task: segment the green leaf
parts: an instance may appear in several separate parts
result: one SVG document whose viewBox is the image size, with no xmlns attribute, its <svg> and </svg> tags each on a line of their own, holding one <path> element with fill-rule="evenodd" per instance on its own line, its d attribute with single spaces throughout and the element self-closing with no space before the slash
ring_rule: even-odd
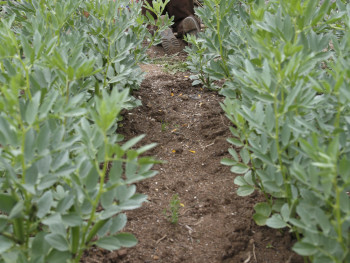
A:
<svg viewBox="0 0 350 263">
<path fill-rule="evenodd" d="M 241 155 L 242 161 L 245 162 L 243 163 L 247 165 L 250 161 L 249 151 L 245 148 L 242 148 L 240 152 L 240 157 Z"/>
<path fill-rule="evenodd" d="M 28 186 L 33 186 L 37 183 L 38 175 L 38 170 L 36 165 L 34 164 L 26 171 L 25 178 L 25 184 L 30 185 Z M 35 194 L 35 193 L 36 192 L 32 193 Z"/>
<path fill-rule="evenodd" d="M 112 236 L 108 236 L 110 237 L 103 237 L 98 240 L 95 244 L 99 247 L 103 248 L 104 249 L 112 251 L 113 250 L 117 250 L 121 248 L 121 245 L 119 241 L 116 237 Z"/>
<path fill-rule="evenodd" d="M 287 225 L 280 215 L 278 214 L 274 214 L 271 218 L 267 219 L 266 224 L 268 226 L 272 228 L 278 229 L 286 227 Z"/>
<path fill-rule="evenodd" d="M 241 147 L 245 145 L 239 140 L 235 138 L 228 138 L 227 141 L 232 144 L 236 146 L 237 147 Z"/>
<path fill-rule="evenodd" d="M 238 154 L 237 153 L 235 149 L 231 148 L 229 148 L 228 151 L 237 163 L 238 162 L 239 162 Z"/>
<path fill-rule="evenodd" d="M 84 115 L 88 112 L 87 109 L 83 108 L 76 107 L 72 109 L 70 109 L 62 113 L 62 116 L 69 117 L 80 117 Z"/>
<path fill-rule="evenodd" d="M 131 198 L 136 192 L 136 186 L 134 185 L 129 186 L 129 187 L 125 185 L 120 185 L 116 190 L 116 198 L 121 202 L 123 202 Z"/>
<path fill-rule="evenodd" d="M 136 137 L 135 137 L 131 139 L 122 145 L 122 149 L 125 151 L 129 149 L 135 145 L 142 140 L 145 136 L 146 135 L 141 135 Z"/>
<path fill-rule="evenodd" d="M 17 200 L 13 197 L 9 195 L 0 193 L 0 211 L 5 212 L 7 214 L 9 214 L 17 202 Z"/>
<path fill-rule="evenodd" d="M 55 249 L 53 249 L 48 256 L 45 261 L 45 262 L 56 263 L 61 263 L 66 262 L 73 257 L 69 251 L 59 251 Z"/>
<path fill-rule="evenodd" d="M 112 219 L 112 223 L 110 229 L 110 234 L 112 235 L 118 232 L 124 228 L 127 222 L 127 216 L 124 214 L 119 214 L 119 215 L 115 217 Z"/>
<path fill-rule="evenodd" d="M 19 201 L 18 201 L 11 211 L 9 215 L 10 220 L 11 219 L 18 218 L 22 217 L 24 208 L 24 205 L 22 200 L 21 200 Z"/>
<path fill-rule="evenodd" d="M 224 165 L 231 166 L 236 165 L 237 163 L 237 162 L 231 159 L 227 158 L 222 158 L 224 159 L 221 159 L 220 163 Z"/>
<path fill-rule="evenodd" d="M 20 34 L 20 39 L 22 46 L 25 58 L 26 58 L 30 59 L 32 54 L 33 50 L 31 47 L 31 45 L 27 42 L 29 41 L 25 38 L 24 34 Z"/>
<path fill-rule="evenodd" d="M 36 156 L 34 155 L 35 149 L 35 133 L 34 129 L 29 129 L 26 133 L 25 138 L 24 151 L 24 155 L 27 161 L 29 162 Z"/>
<path fill-rule="evenodd" d="M 285 122 L 282 129 L 282 133 L 281 137 L 283 146 L 287 146 L 289 143 L 290 138 L 291 134 L 291 130 L 288 124 L 288 122 Z"/>
<path fill-rule="evenodd" d="M 39 92 L 37 92 L 33 97 L 31 101 L 30 100 L 26 108 L 25 114 L 25 118 L 28 123 L 28 124 L 32 125 L 34 122 L 37 115 L 40 104 L 41 93 Z"/>
<path fill-rule="evenodd" d="M 62 223 L 62 219 L 60 214 L 58 213 L 54 213 L 56 214 L 53 214 L 49 216 L 43 220 L 42 219 L 42 223 L 49 226 L 52 225 L 56 224 L 60 224 Z"/>
<path fill-rule="evenodd" d="M 112 189 L 108 191 L 103 193 L 101 197 L 101 204 L 104 209 L 108 209 L 108 207 L 113 205 L 115 197 L 116 194 L 115 189 Z"/>
<path fill-rule="evenodd" d="M 250 168 L 250 167 L 244 164 L 239 163 L 231 167 L 230 171 L 233 173 L 238 174 L 243 174 L 247 172 Z"/>
<path fill-rule="evenodd" d="M 38 203 L 38 208 L 37 217 L 42 218 L 49 212 L 51 207 L 53 203 L 52 191 L 47 191 L 39 198 Z"/>
<path fill-rule="evenodd" d="M 248 184 L 244 178 L 245 177 L 240 176 L 236 176 L 235 180 L 234 178 L 234 183 L 239 186 L 247 185 Z"/>
<path fill-rule="evenodd" d="M 244 185 L 244 186 L 239 187 L 237 191 L 237 194 L 240 196 L 247 196 L 253 193 L 255 189 L 253 186 L 248 185 Z"/>
<path fill-rule="evenodd" d="M 43 256 L 47 254 L 50 248 L 49 244 L 45 241 L 45 236 L 48 234 L 44 232 L 40 232 L 34 237 L 31 250 L 33 256 Z"/>
<path fill-rule="evenodd" d="M 136 238 L 133 235 L 129 233 L 120 233 L 115 236 L 119 242 L 121 246 L 126 247 L 132 247 L 136 245 L 138 243 Z"/>
<path fill-rule="evenodd" d="M 62 222 L 67 225 L 71 227 L 80 226 L 81 226 L 82 222 L 82 217 L 79 213 L 73 212 L 68 213 L 70 214 L 62 215 Z"/>
<path fill-rule="evenodd" d="M 45 239 L 51 246 L 59 251 L 63 251 L 62 252 L 70 250 L 69 249 L 68 243 L 67 241 L 63 235 L 56 233 L 52 233 L 45 236 Z"/>
<path fill-rule="evenodd" d="M 146 195 L 142 195 L 138 194 L 139 198 L 134 199 L 130 199 L 120 204 L 120 209 L 125 210 L 130 210 L 135 209 L 141 207 L 142 203 L 148 200 Z"/>
<path fill-rule="evenodd" d="M 69 155 L 68 151 L 61 151 L 52 161 L 51 169 L 54 171 L 58 170 L 61 167 L 65 164 L 69 163 Z"/>
<path fill-rule="evenodd" d="M 112 167 L 109 173 L 109 179 L 112 184 L 114 184 L 120 181 L 121 176 L 123 172 L 122 162 L 120 161 L 113 161 L 112 163 Z"/>
<path fill-rule="evenodd" d="M 42 38 L 38 30 L 35 30 L 33 38 L 33 46 L 35 51 L 35 55 L 37 56 L 39 52 L 40 48 L 42 45 Z"/>
<path fill-rule="evenodd" d="M 310 256 L 314 255 L 318 251 L 317 247 L 316 247 L 312 244 L 304 242 L 297 242 L 293 247 L 292 249 L 297 253 L 302 256 Z"/>
<path fill-rule="evenodd" d="M 268 130 L 271 131 L 275 128 L 275 115 L 272 107 L 269 103 L 267 107 L 266 105 L 266 125 Z M 263 153 L 266 153 L 265 150 L 266 149 L 262 149 Z M 265 136 L 264 133 L 263 136 Z M 265 147 L 261 147 L 263 148 Z"/>
<path fill-rule="evenodd" d="M 267 221 L 268 217 L 266 217 L 260 214 L 256 213 L 253 216 L 253 218 L 256 224 L 260 226 L 262 226 L 266 225 L 266 219 Z"/>
<path fill-rule="evenodd" d="M 11 126 L 7 120 L 2 116 L 0 116 L 0 136 L 2 133 L 5 139 L 5 142 L 3 142 L 7 145 L 8 144 L 14 145 L 17 144 L 17 139 L 16 134 L 11 128 Z M 0 137 L 1 139 L 1 135 Z"/>
<path fill-rule="evenodd" d="M 265 192 L 266 191 L 270 193 L 278 193 L 282 191 L 284 189 L 282 189 L 277 185 L 275 181 L 264 181 L 263 183 L 265 188 Z"/>
<path fill-rule="evenodd" d="M 47 123 L 44 123 L 46 124 L 42 126 L 37 136 L 36 143 L 39 154 L 46 149 L 49 148 L 50 132 L 50 131 L 49 127 Z"/>
<path fill-rule="evenodd" d="M 290 217 L 290 211 L 289 207 L 287 203 L 286 203 L 281 207 L 281 211 L 280 212 L 282 217 L 284 221 L 288 222 Z"/>
<path fill-rule="evenodd" d="M 268 203 L 264 202 L 263 203 L 259 203 L 254 206 L 254 209 L 256 213 L 261 215 L 265 217 L 269 217 L 271 213 L 271 207 Z"/>
<path fill-rule="evenodd" d="M 346 214 L 348 214 L 350 211 L 350 199 L 347 193 L 346 194 L 344 190 L 342 193 L 341 191 L 339 198 L 340 196 L 340 209 Z"/>
<path fill-rule="evenodd" d="M 157 147 L 157 143 L 153 143 L 140 147 L 141 148 L 137 149 L 137 153 L 140 154 L 141 154 L 155 147 L 156 145 Z"/>
<path fill-rule="evenodd" d="M 255 184 L 253 179 L 253 175 L 251 170 L 250 170 L 244 175 L 244 179 L 249 185 L 254 186 Z"/>
<path fill-rule="evenodd" d="M 56 102 L 59 95 L 58 91 L 54 90 L 50 90 L 50 92 L 48 92 L 43 100 L 43 102 L 40 107 L 39 114 L 40 112 L 39 117 L 41 119 L 47 117 L 48 112 L 50 111 L 55 102 Z"/>
<path fill-rule="evenodd" d="M 2 215 L 0 215 L 0 233 L 7 227 L 7 223 L 8 221 L 6 216 Z"/>
<path fill-rule="evenodd" d="M 2 254 L 3 253 L 9 249 L 14 245 L 12 241 L 9 239 L 1 235 L 0 236 L 0 254 Z"/>
<path fill-rule="evenodd" d="M 266 58 L 263 63 L 263 68 L 262 77 L 264 81 L 264 83 L 268 86 L 266 87 L 270 87 L 271 83 L 271 77 L 270 68 L 268 62 L 268 61 Z"/>
<path fill-rule="evenodd" d="M 345 182 L 349 182 L 350 174 L 350 162 L 345 156 L 340 160 L 339 164 L 338 169 L 339 167 L 339 173 L 341 177 L 342 177 Z"/>
</svg>

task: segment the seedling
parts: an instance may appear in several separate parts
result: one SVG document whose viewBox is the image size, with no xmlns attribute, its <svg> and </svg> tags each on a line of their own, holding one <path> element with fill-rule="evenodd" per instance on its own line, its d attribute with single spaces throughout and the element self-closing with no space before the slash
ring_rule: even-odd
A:
<svg viewBox="0 0 350 263">
<path fill-rule="evenodd" d="M 161 126 L 161 131 L 164 132 L 167 130 L 168 123 L 162 121 Z"/>
<path fill-rule="evenodd" d="M 171 199 L 169 205 L 169 211 L 165 208 L 163 212 L 164 214 L 167 218 L 172 224 L 176 224 L 178 223 L 179 215 L 179 211 L 182 205 L 179 198 L 178 194 L 174 194 Z"/>
<path fill-rule="evenodd" d="M 267 249 L 271 249 L 275 247 L 271 244 L 269 242 L 266 246 Z"/>
</svg>

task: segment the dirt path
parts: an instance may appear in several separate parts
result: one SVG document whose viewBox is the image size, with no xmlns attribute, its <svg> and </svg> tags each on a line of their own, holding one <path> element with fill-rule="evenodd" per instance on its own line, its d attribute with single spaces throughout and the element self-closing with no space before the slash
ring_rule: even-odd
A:
<svg viewBox="0 0 350 263">
<path fill-rule="evenodd" d="M 148 134 L 142 143 L 158 142 L 158 147 L 147 153 L 167 163 L 154 167 L 160 173 L 153 178 L 137 184 L 138 192 L 147 194 L 149 202 L 139 209 L 128 212 L 128 224 L 125 230 L 134 234 L 140 242 L 136 247 L 115 252 L 108 252 L 93 248 L 83 262 L 162 262 L 166 263 L 185 262 L 201 263 L 206 262 L 249 262 L 270 263 L 293 262 L 298 263 L 303 261 L 289 250 L 293 242 L 290 234 L 256 226 L 252 219 L 253 206 L 261 197 L 256 195 L 250 198 L 240 198 L 235 193 L 234 174 L 230 173 L 229 168 L 220 164 L 221 159 L 229 156 L 227 149 L 231 146 L 225 141 L 230 135 L 228 127 L 230 125 L 219 105 L 223 98 L 212 92 L 191 85 L 188 72 L 180 72 L 173 74 L 164 72 L 164 65 L 149 64 L 141 66 L 147 74 L 141 88 L 134 95 L 142 100 L 143 105 L 125 115 L 122 128 L 119 132 L 130 138 L 142 134 Z M 178 224 L 172 224 L 164 214 L 164 209 L 169 209 L 170 200 L 177 193 L 181 204 Z M 177 56 L 175 63 L 185 59 Z"/>
</svg>

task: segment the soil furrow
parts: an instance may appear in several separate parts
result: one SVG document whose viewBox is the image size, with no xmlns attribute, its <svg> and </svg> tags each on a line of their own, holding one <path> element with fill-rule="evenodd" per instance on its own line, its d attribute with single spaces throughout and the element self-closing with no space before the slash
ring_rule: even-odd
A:
<svg viewBox="0 0 350 263">
<path fill-rule="evenodd" d="M 146 134 L 143 144 L 157 142 L 158 146 L 147 153 L 166 163 L 154 167 L 160 173 L 153 178 L 140 182 L 137 186 L 137 191 L 148 195 L 148 202 L 138 209 L 128 212 L 128 223 L 125 230 L 134 234 L 140 242 L 136 247 L 115 252 L 107 252 L 95 250 L 95 256 L 90 255 L 86 262 L 98 262 L 98 253 L 105 253 L 103 262 L 162 262 L 166 263 L 177 262 L 260 262 L 301 262 L 303 261 L 290 250 L 293 241 L 288 233 L 256 226 L 252 219 L 253 205 L 263 198 L 257 195 L 247 198 L 238 197 L 235 193 L 234 177 L 229 168 L 219 164 L 222 158 L 229 157 L 228 150 L 230 146 L 225 139 L 230 137 L 229 122 L 218 104 L 224 99 L 213 92 L 191 85 L 188 72 L 181 72 L 174 74 L 164 72 L 161 65 L 150 64 L 141 66 L 147 74 L 141 89 L 133 94 L 141 100 L 143 105 L 125 114 L 120 132 L 128 139 L 141 134 Z M 178 215 L 179 219 L 177 224 L 172 224 L 164 214 L 165 209 L 169 210 L 170 201 L 174 195 L 178 195 L 181 205 Z"/>
</svg>

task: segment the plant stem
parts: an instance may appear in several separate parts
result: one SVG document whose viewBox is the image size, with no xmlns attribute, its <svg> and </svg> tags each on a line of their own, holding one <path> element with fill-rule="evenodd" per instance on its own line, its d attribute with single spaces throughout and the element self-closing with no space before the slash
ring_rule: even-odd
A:
<svg viewBox="0 0 350 263">
<path fill-rule="evenodd" d="M 227 63 L 224 55 L 223 46 L 223 41 L 220 32 L 220 25 L 221 21 L 220 12 L 220 8 L 219 4 L 217 4 L 216 9 L 217 28 L 216 29 L 219 42 L 219 48 L 220 56 L 224 66 L 225 75 L 227 76 L 231 76 L 230 75 L 227 69 Z"/>
<path fill-rule="evenodd" d="M 278 87 L 276 87 L 276 89 L 273 95 L 274 99 L 274 105 L 275 125 L 275 139 L 278 156 L 278 159 L 279 169 L 281 173 L 283 178 L 286 196 L 289 207 L 291 207 L 292 196 L 291 192 L 291 188 L 290 184 L 289 179 L 286 174 L 286 173 L 283 168 L 282 153 L 281 148 L 280 150 L 279 131 L 279 123 L 278 104 L 279 104 L 277 96 L 278 91 Z M 282 89 L 281 92 L 283 93 Z"/>
<path fill-rule="evenodd" d="M 83 229 L 82 239 L 78 254 L 75 259 L 75 262 L 79 262 L 83 252 L 86 247 L 93 237 L 97 232 L 108 220 L 101 220 L 96 223 L 89 233 L 89 229 L 93 222 L 95 218 L 95 215 L 97 207 L 100 201 L 100 199 L 104 189 L 104 182 L 106 174 L 108 164 L 107 160 L 109 159 L 108 156 L 107 149 L 108 143 L 108 139 L 106 134 L 104 134 L 104 144 L 105 154 L 104 159 L 105 161 L 103 165 L 102 172 L 99 167 L 99 164 L 96 160 L 95 165 L 95 166 L 99 174 L 100 179 L 99 184 L 99 190 L 97 195 L 92 205 L 92 209 L 89 218 L 88 222 L 84 228 Z"/>
<path fill-rule="evenodd" d="M 107 39 L 108 46 L 107 51 L 107 55 L 106 53 L 107 60 L 105 73 L 104 77 L 103 86 L 105 89 L 107 86 L 107 77 L 108 71 L 110 64 L 110 55 L 111 41 L 109 33 L 109 23 L 107 26 L 108 30 L 107 35 L 108 36 Z M 98 93 L 99 94 L 101 93 L 99 89 Z M 96 88 L 100 89 L 100 87 L 98 87 Z"/>
</svg>

